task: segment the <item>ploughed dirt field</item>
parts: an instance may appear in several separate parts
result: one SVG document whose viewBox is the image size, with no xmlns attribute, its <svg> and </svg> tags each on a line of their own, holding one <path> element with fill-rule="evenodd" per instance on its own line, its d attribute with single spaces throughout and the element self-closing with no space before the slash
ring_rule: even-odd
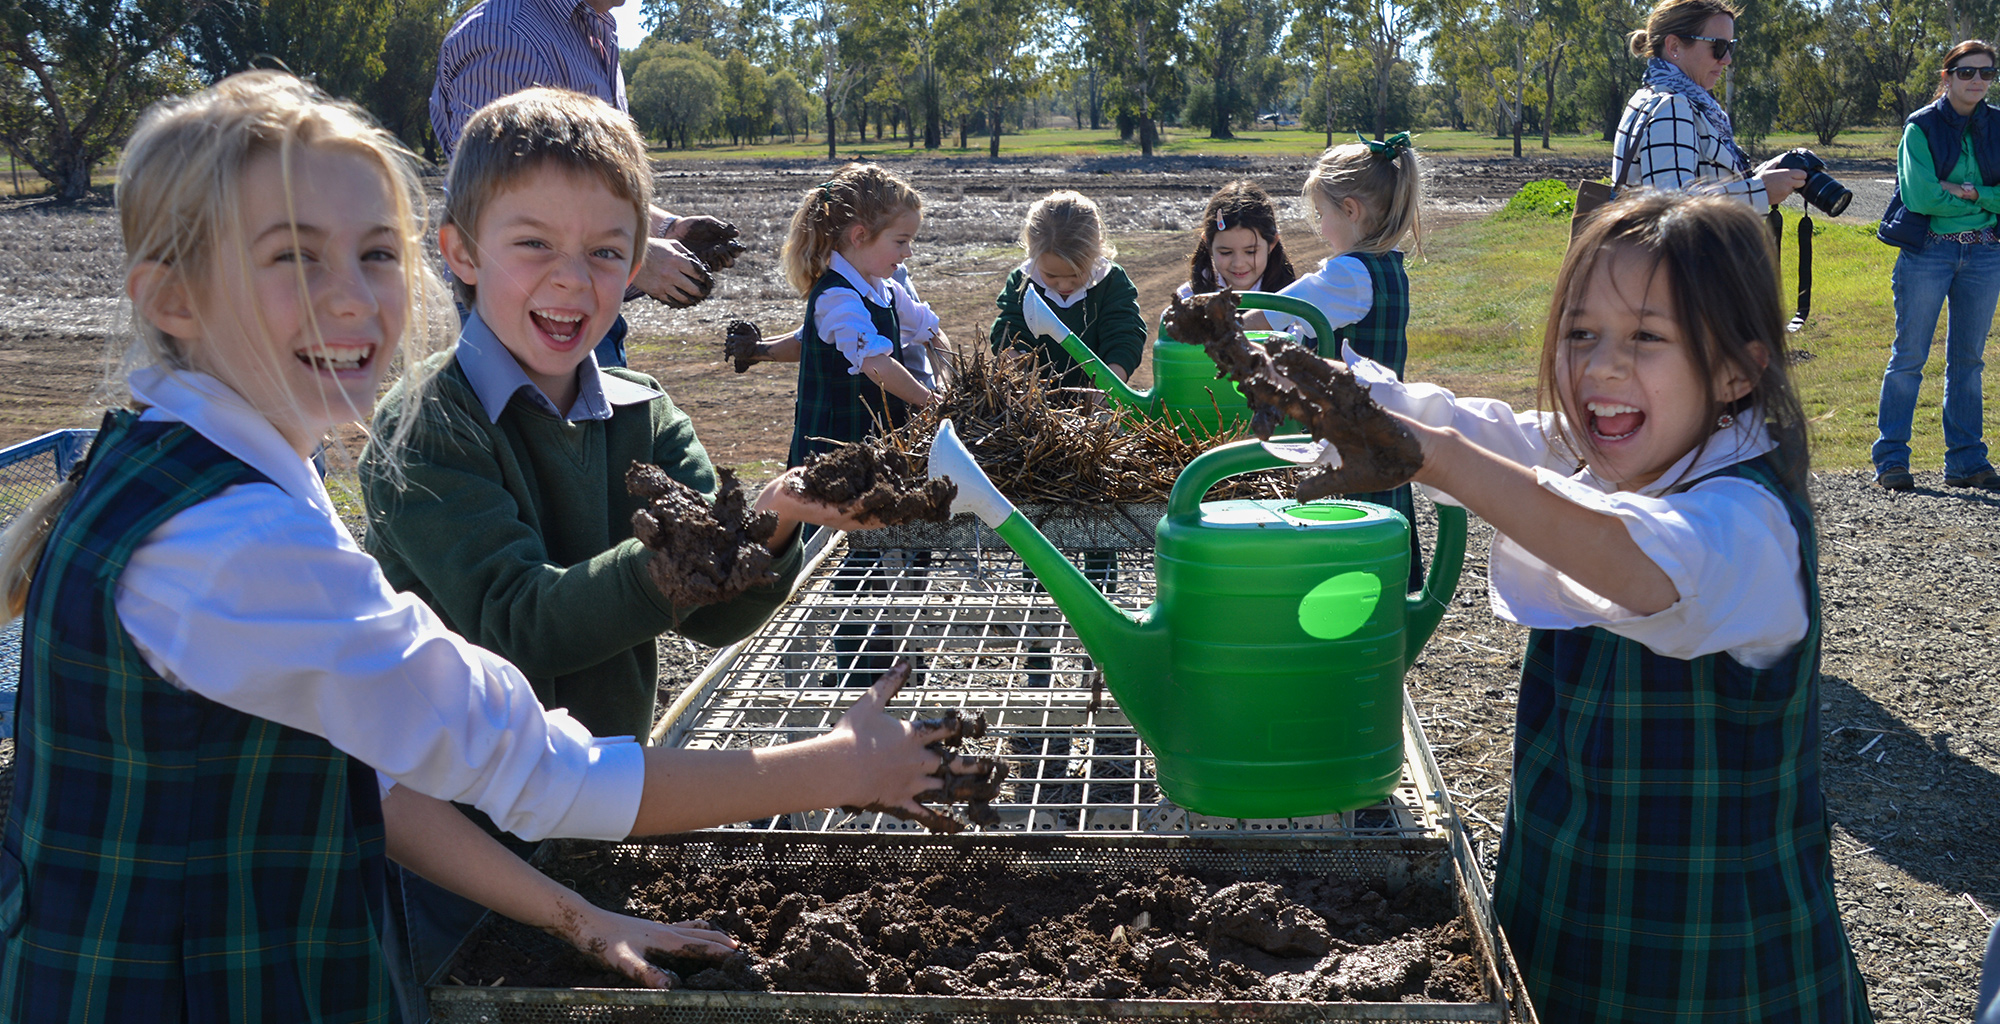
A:
<svg viewBox="0 0 2000 1024">
<path fill-rule="evenodd" d="M 1826 626 L 1822 716 L 1824 787 L 1831 813 L 1841 907 L 1880 1021 L 1961 1021 L 1969 1016 L 1985 935 L 2000 903 L 2000 680 L 1994 668 L 2000 620 L 2000 499 L 1944 486 L 1934 469 L 1907 495 L 1881 493 L 1858 474 L 1821 474 L 1815 481 Z M 996 293 L 1021 256 L 1014 239 L 1027 204 L 1053 187 L 1074 187 L 1098 200 L 1151 318 L 1184 276 L 1189 237 L 1208 193 L 1232 177 L 1254 176 L 1288 207 L 1286 242 L 1301 271 L 1327 254 L 1297 215 L 1305 162 L 1163 159 L 1148 165 L 1124 158 L 1061 164 L 915 160 L 897 164 L 927 195 L 926 218 L 910 268 L 916 285 L 960 346 L 984 345 Z M 790 367 L 758 366 L 738 375 L 720 360 L 721 335 L 729 319 L 752 319 L 774 334 L 796 325 L 803 303 L 783 285 L 775 254 L 796 197 L 825 176 L 824 164 L 672 164 L 657 179 L 662 204 L 675 211 L 711 213 L 737 223 L 752 251 L 722 274 L 714 298 L 689 310 L 671 310 L 643 299 L 626 307 L 634 326 L 634 366 L 655 375 L 691 414 L 717 463 L 744 467 L 747 479 L 766 477 L 782 462 L 790 428 L 794 377 Z M 0 443 L 59 427 L 96 425 L 107 377 L 104 357 L 123 333 L 115 213 L 103 202 L 64 210 L 29 204 L 0 209 Z M 1484 536 L 1474 539 L 1459 600 L 1408 680 L 1448 782 L 1490 864 L 1510 782 L 1511 723 L 1524 631 L 1493 618 L 1484 586 Z M 1484 159 L 1434 162 L 1426 184 L 1434 218 L 1478 217 L 1530 179 L 1596 177 L 1604 168 L 1587 161 Z M 690 679 L 711 653 L 670 637 L 663 640 L 665 688 Z M 1412 375 L 1424 375 L 1424 352 L 1411 353 Z M 1851 183 L 1871 177 L 1858 167 L 1840 176 Z M 1439 379 L 1463 390 L 1479 382 Z"/>
</svg>

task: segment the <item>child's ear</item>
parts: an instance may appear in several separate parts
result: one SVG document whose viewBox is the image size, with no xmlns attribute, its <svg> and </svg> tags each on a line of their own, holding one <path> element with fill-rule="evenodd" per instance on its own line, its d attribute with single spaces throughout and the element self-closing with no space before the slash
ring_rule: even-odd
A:
<svg viewBox="0 0 2000 1024">
<path fill-rule="evenodd" d="M 438 237 L 440 251 L 455 277 L 469 286 L 477 287 L 478 266 L 474 256 L 476 242 L 453 223 L 447 222 L 439 227 Z"/>
<path fill-rule="evenodd" d="M 200 320 L 184 280 L 170 265 L 157 261 L 138 261 L 127 274 L 126 290 L 134 308 L 143 319 L 171 337 L 183 339 L 200 337 Z"/>
<path fill-rule="evenodd" d="M 1725 362 L 1717 389 L 1719 401 L 1725 404 L 1732 403 L 1742 398 L 1754 389 L 1763 372 L 1770 364 L 1769 348 L 1759 340 L 1747 343 L 1746 351 L 1754 364 L 1754 368 L 1746 368 L 1734 362 Z"/>
</svg>

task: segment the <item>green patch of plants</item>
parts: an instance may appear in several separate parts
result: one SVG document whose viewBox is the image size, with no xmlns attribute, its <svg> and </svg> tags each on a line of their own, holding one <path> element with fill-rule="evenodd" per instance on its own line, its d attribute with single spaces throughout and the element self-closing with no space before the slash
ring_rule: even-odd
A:
<svg viewBox="0 0 2000 1024">
<path fill-rule="evenodd" d="M 1518 219 L 1531 217 L 1569 219 L 1575 211 L 1576 192 L 1572 187 L 1554 179 L 1546 179 L 1526 183 L 1496 215 L 1500 219 Z"/>
</svg>

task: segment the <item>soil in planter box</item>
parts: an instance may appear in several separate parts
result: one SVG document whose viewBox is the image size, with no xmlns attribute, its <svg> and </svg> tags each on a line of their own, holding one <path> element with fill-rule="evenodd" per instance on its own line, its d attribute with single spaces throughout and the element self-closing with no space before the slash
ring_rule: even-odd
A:
<svg viewBox="0 0 2000 1024">
<path fill-rule="evenodd" d="M 708 989 L 1113 998 L 1478 1002 L 1485 1000 L 1468 933 L 1450 894 L 1414 884 L 1391 896 L 1380 885 L 1294 874 L 1246 882 L 1233 872 L 1144 870 L 1034 873 L 985 864 L 897 879 L 849 865 L 774 870 L 739 866 L 680 870 L 674 864 L 616 850 L 584 847 L 559 855 L 547 870 L 599 904 L 662 920 L 705 919 L 742 942 L 740 953 L 720 964 L 664 957 L 689 988 Z M 546 935 L 499 920 L 477 934 L 450 970 L 455 984 L 539 987 L 630 987 L 630 982 Z"/>
</svg>

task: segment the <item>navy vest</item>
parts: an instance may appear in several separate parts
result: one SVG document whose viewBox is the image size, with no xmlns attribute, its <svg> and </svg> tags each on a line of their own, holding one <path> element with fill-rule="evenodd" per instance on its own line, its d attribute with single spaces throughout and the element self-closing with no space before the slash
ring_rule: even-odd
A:
<svg viewBox="0 0 2000 1024">
<path fill-rule="evenodd" d="M 875 385 L 864 373 L 850 373 L 854 366 L 837 348 L 819 338 L 814 312 L 822 294 L 835 288 L 854 292 L 869 312 L 874 329 L 892 342 L 891 357 L 900 363 L 903 358 L 902 334 L 894 305 L 879 306 L 831 268 L 821 275 L 809 294 L 804 324 L 800 331 L 800 360 L 794 432 L 788 456 L 788 466 L 802 466 L 809 455 L 830 451 L 840 443 L 859 440 L 873 432 L 879 419 L 891 429 L 908 421 L 908 404 Z"/>
</svg>

